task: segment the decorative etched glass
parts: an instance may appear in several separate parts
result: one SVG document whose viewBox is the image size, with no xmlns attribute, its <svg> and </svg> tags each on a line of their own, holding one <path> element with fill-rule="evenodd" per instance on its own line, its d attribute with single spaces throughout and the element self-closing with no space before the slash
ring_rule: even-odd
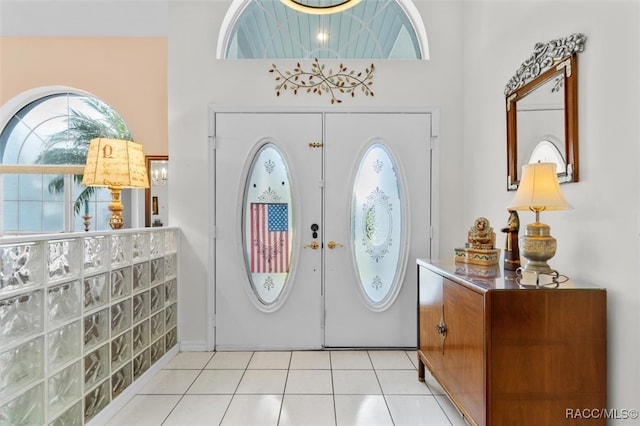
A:
<svg viewBox="0 0 640 426">
<path fill-rule="evenodd" d="M 149 328 L 149 320 L 139 323 L 133 327 L 133 333 L 132 337 L 133 341 L 132 343 L 134 352 L 136 354 L 148 346 L 150 341 Z"/>
<path fill-rule="evenodd" d="M 133 368 L 134 380 L 138 379 L 139 377 L 147 371 L 151 364 L 150 349 L 147 349 L 135 357 L 133 361 Z"/>
<path fill-rule="evenodd" d="M 151 341 L 155 340 L 163 334 L 165 329 L 165 321 L 164 312 L 159 312 L 158 314 L 154 315 L 150 318 L 150 325 Z"/>
<path fill-rule="evenodd" d="M 172 304 L 174 305 L 167 306 L 165 310 L 165 315 L 166 329 L 169 329 L 177 325 L 177 304 Z"/>
<path fill-rule="evenodd" d="M 85 413 L 84 417 L 86 422 L 92 418 L 110 402 L 110 391 L 109 380 L 107 380 L 93 390 L 88 393 L 85 397 Z"/>
<path fill-rule="evenodd" d="M 114 373 L 111 378 L 112 388 L 112 398 L 115 398 L 131 384 L 133 379 L 132 363 L 130 361 L 122 368 Z"/>
<path fill-rule="evenodd" d="M 167 331 L 165 337 L 166 351 L 168 351 L 177 344 L 177 328 L 173 328 L 173 329 Z"/>
<path fill-rule="evenodd" d="M 176 254 L 172 254 L 165 257 L 164 271 L 165 279 L 177 277 L 177 256 Z"/>
<path fill-rule="evenodd" d="M 84 327 L 84 352 L 86 352 L 106 341 L 109 337 L 110 322 L 109 321 L 109 309 L 107 308 L 85 317 L 83 321 Z"/>
<path fill-rule="evenodd" d="M 127 267 L 118 269 L 111 272 L 111 299 L 116 300 L 126 296 L 130 296 L 132 289 L 132 271 L 131 267 Z"/>
<path fill-rule="evenodd" d="M 149 313 L 150 300 L 149 291 L 145 291 L 145 292 L 134 295 L 132 299 L 133 307 L 133 317 L 134 323 L 142 319 L 147 317 Z"/>
<path fill-rule="evenodd" d="M 55 370 L 63 365 L 80 356 L 81 352 L 81 342 L 80 338 L 81 332 L 81 325 L 80 320 L 67 324 L 49 333 L 47 341 L 47 351 L 49 366 L 51 370 Z"/>
<path fill-rule="evenodd" d="M 106 272 L 98 275 L 89 277 L 84 279 L 84 302 L 85 312 L 106 304 L 109 300 L 109 276 Z"/>
<path fill-rule="evenodd" d="M 0 246 L 0 296 L 14 290 L 21 290 L 41 284 L 43 281 L 42 243 L 26 243 L 24 244 L 10 245 Z"/>
<path fill-rule="evenodd" d="M 80 401 L 67 410 L 61 415 L 52 422 L 49 426 L 82 426 L 83 422 L 82 401 Z"/>
<path fill-rule="evenodd" d="M 150 233 L 150 253 L 149 251 L 151 257 L 156 257 L 164 255 L 164 233 L 162 232 Z"/>
<path fill-rule="evenodd" d="M 50 377 L 48 381 L 49 410 L 55 413 L 59 412 L 71 403 L 78 399 L 81 395 L 81 370 L 80 361 L 73 364 Z"/>
<path fill-rule="evenodd" d="M 154 342 L 152 344 L 150 348 L 151 364 L 152 364 L 158 361 L 165 353 L 165 344 L 164 337 L 161 337 L 161 338 Z"/>
<path fill-rule="evenodd" d="M 56 327 L 72 319 L 78 318 L 81 314 L 82 307 L 81 296 L 81 286 L 79 281 L 76 280 L 71 282 L 51 287 L 47 290 L 47 308 L 50 326 Z"/>
<path fill-rule="evenodd" d="M 177 231 L 175 230 L 166 230 L 164 236 L 165 234 L 165 253 L 169 254 L 172 253 L 177 253 Z"/>
<path fill-rule="evenodd" d="M 274 305 L 285 288 L 289 274 L 292 252 L 294 221 L 292 207 L 292 193 L 289 169 L 283 156 L 275 144 L 267 143 L 260 148 L 254 157 L 246 179 L 244 197 L 243 228 L 245 261 L 252 289 L 259 302 L 264 305 Z"/>
<path fill-rule="evenodd" d="M 165 284 L 165 304 L 174 303 L 177 301 L 177 282 L 174 278 L 173 280 L 169 281 Z"/>
<path fill-rule="evenodd" d="M 151 268 L 150 277 L 151 285 L 156 284 L 164 281 L 164 258 L 152 259 L 150 263 Z"/>
<path fill-rule="evenodd" d="M 109 374 L 109 357 L 110 353 L 108 344 L 107 344 L 92 352 L 84 357 L 84 377 L 85 389 L 90 387 L 99 382 Z"/>
<path fill-rule="evenodd" d="M 48 278 L 50 282 L 77 276 L 79 272 L 78 264 L 77 260 L 81 259 L 81 255 L 78 251 L 77 245 L 77 240 L 70 240 L 65 240 L 49 241 L 48 258 L 47 266 Z"/>
<path fill-rule="evenodd" d="M 42 331 L 44 322 L 42 317 L 43 299 L 42 290 L 39 290 L 0 300 L 0 333 L 3 345 L 8 345 Z"/>
<path fill-rule="evenodd" d="M 119 336 L 112 340 L 111 345 L 111 363 L 112 371 L 120 367 L 126 362 L 131 359 L 132 348 L 131 339 L 131 333 L 130 331 Z"/>
<path fill-rule="evenodd" d="M 132 303 L 130 299 L 127 299 L 111 306 L 111 331 L 112 337 L 127 329 L 131 327 L 132 321 Z"/>
<path fill-rule="evenodd" d="M 131 254 L 131 239 L 130 235 L 126 234 L 115 234 L 111 236 L 111 265 L 115 267 L 122 265 L 127 264 L 130 258 Z"/>
<path fill-rule="evenodd" d="M 132 258 L 133 262 L 138 262 L 142 260 L 146 260 L 149 255 L 149 238 L 150 233 L 146 232 L 132 234 Z"/>
<path fill-rule="evenodd" d="M 2 425 L 40 425 L 44 424 L 44 384 L 41 383 L 36 386 L 19 395 L 19 396 L 0 407 L 0 420 L 2 420 Z"/>
<path fill-rule="evenodd" d="M 41 336 L 0 354 L 0 401 L 19 388 L 24 387 L 42 378 L 44 373 L 43 356 L 43 337 Z M 0 425 L 2 419 L 0 416 Z"/>
<path fill-rule="evenodd" d="M 103 236 L 98 236 L 94 237 L 89 237 L 84 239 L 84 274 L 97 272 L 105 270 L 108 265 L 109 254 L 108 239 Z"/>
<path fill-rule="evenodd" d="M 371 307 L 380 308 L 393 298 L 399 285 L 400 272 L 404 269 L 404 206 L 403 202 L 404 190 L 396 165 L 389 151 L 380 143 L 375 143 L 366 150 L 359 164 L 353 187 L 351 210 L 351 228 L 353 253 L 361 291 Z"/>
<path fill-rule="evenodd" d="M 133 265 L 133 290 L 136 291 L 148 287 L 150 283 L 150 279 L 149 262 L 145 262 Z"/>
<path fill-rule="evenodd" d="M 152 314 L 156 312 L 160 309 L 164 307 L 164 301 L 165 289 L 163 285 L 159 285 L 151 288 L 150 291 L 150 311 Z"/>
</svg>

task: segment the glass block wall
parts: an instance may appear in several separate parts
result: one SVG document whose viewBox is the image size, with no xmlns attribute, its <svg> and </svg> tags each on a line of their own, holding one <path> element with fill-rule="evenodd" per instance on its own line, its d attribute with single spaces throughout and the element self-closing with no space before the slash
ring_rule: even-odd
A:
<svg viewBox="0 0 640 426">
<path fill-rule="evenodd" d="M 177 229 L 148 228 L 114 233 L 60 234 L 28 239 L 0 239 L 0 425 L 84 425 L 121 393 L 177 343 Z"/>
</svg>

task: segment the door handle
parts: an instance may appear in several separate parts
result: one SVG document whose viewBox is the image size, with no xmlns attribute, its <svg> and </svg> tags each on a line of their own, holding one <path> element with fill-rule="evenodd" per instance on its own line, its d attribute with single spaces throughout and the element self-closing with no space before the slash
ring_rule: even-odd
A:
<svg viewBox="0 0 640 426">
<path fill-rule="evenodd" d="M 341 243 L 336 243 L 336 242 L 332 240 L 327 243 L 327 247 L 330 249 L 333 249 L 337 247 L 343 247 L 345 246 Z"/>
<path fill-rule="evenodd" d="M 313 240 L 308 244 L 304 244 L 303 246 L 306 250 L 306 248 L 310 248 L 314 250 L 315 250 L 319 248 L 319 244 L 317 241 Z"/>
</svg>

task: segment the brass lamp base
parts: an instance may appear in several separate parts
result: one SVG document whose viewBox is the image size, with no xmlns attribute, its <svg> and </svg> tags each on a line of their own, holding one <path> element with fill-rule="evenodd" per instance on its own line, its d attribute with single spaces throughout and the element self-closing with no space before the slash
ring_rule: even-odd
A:
<svg viewBox="0 0 640 426">
<path fill-rule="evenodd" d="M 121 202 L 121 189 L 117 187 L 108 187 L 111 191 L 112 197 L 112 201 L 108 208 L 112 213 L 109 222 L 111 229 L 119 229 L 123 227 L 124 221 L 122 216 L 122 212 L 124 208 Z"/>
<path fill-rule="evenodd" d="M 546 262 L 556 254 L 557 243 L 556 239 L 550 236 L 550 227 L 543 223 L 537 221 L 526 226 L 524 235 L 520 239 L 520 254 L 525 258 L 526 262 L 522 267 L 523 271 L 548 274 L 555 272 Z"/>
</svg>

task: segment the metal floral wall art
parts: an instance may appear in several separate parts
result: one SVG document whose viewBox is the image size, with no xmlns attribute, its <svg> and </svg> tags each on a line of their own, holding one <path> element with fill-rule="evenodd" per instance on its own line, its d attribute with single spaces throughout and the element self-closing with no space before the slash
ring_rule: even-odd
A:
<svg viewBox="0 0 640 426">
<path fill-rule="evenodd" d="M 343 102 L 338 97 L 342 94 L 350 94 L 353 98 L 358 90 L 366 96 L 374 96 L 372 89 L 375 67 L 373 63 L 363 71 L 350 70 L 341 63 L 336 71 L 331 68 L 325 71 L 325 64 L 321 64 L 317 58 L 311 63 L 311 69 L 307 70 L 298 62 L 293 70 L 280 71 L 274 63 L 268 71 L 274 73 L 276 84 L 275 88 L 277 97 L 281 92 L 287 90 L 293 91 L 294 95 L 301 91 L 321 96 L 324 92 L 328 95 L 332 104 Z"/>
</svg>

